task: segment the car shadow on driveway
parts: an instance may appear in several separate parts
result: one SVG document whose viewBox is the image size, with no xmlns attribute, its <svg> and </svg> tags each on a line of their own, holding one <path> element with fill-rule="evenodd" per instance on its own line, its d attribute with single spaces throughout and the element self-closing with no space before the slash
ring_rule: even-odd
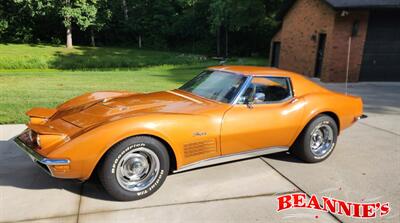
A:
<svg viewBox="0 0 400 223">
<path fill-rule="evenodd" d="M 88 196 L 96 199 L 107 200 L 113 200 L 104 190 L 97 177 L 93 177 L 84 183 L 77 180 L 61 179 L 54 178 L 50 176 L 34 164 L 29 157 L 20 150 L 12 140 L 0 141 L 0 188 L 7 188 L 8 186 L 15 187 L 7 190 L 13 190 L 13 192 L 18 194 L 18 189 L 22 189 L 20 193 L 25 194 L 24 190 L 46 190 L 53 189 L 61 191 L 67 191 L 81 196 L 84 191 L 84 196 Z M 86 188 L 93 188 L 96 190 L 86 190 Z M 96 191 L 96 193 L 92 193 L 89 191 Z M 14 191 L 16 187 L 17 191 Z"/>
<path fill-rule="evenodd" d="M 59 179 L 51 177 L 33 163 L 29 157 L 20 150 L 12 140 L 0 141 L 0 188 L 10 186 L 12 187 L 13 193 L 18 193 L 18 189 L 24 195 L 26 191 L 37 190 L 43 190 L 43 196 L 46 196 L 45 190 L 49 190 L 54 189 L 64 193 L 64 197 L 66 191 L 76 195 L 80 195 L 100 200 L 111 201 L 115 201 L 112 197 L 107 194 L 100 182 L 96 174 L 93 174 L 91 178 L 85 182 L 81 182 L 77 180 Z M 283 152 L 266 156 L 268 158 L 291 162 L 302 163 L 302 161 L 295 158 L 289 154 Z M 195 170 L 209 168 L 234 162 L 236 161 L 220 164 L 195 169 Z M 173 175 L 178 175 L 181 173 L 173 173 Z"/>
<path fill-rule="evenodd" d="M 297 158 L 293 155 L 292 154 L 288 154 L 288 152 L 278 152 L 280 153 L 276 153 L 263 156 L 264 157 L 271 159 L 283 161 L 295 163 L 305 163 L 305 162 Z"/>
</svg>

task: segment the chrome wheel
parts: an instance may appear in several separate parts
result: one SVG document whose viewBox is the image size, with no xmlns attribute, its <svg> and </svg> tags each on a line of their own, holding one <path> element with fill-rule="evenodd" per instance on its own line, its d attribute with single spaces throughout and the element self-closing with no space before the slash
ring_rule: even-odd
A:
<svg viewBox="0 0 400 223">
<path fill-rule="evenodd" d="M 310 142 L 311 151 L 315 156 L 319 157 L 323 157 L 328 154 L 333 147 L 334 145 L 334 135 L 332 127 L 328 124 L 324 123 L 321 123 L 314 128 L 311 133 L 311 137 Z"/>
<path fill-rule="evenodd" d="M 151 185 L 156 179 L 159 174 L 160 170 L 160 163 L 159 159 L 155 153 L 151 150 L 144 147 L 140 147 L 132 150 L 125 154 L 119 161 L 117 165 L 116 172 L 116 176 L 117 180 L 121 187 L 129 191 L 140 191 L 145 189 Z"/>
</svg>

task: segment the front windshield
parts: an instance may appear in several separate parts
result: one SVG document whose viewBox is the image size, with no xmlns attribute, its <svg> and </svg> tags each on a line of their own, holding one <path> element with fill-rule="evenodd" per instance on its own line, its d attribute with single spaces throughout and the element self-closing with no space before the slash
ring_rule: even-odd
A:
<svg viewBox="0 0 400 223">
<path fill-rule="evenodd" d="M 225 103 L 230 103 L 235 97 L 246 79 L 246 77 L 242 75 L 224 72 L 218 71 L 212 71 L 208 70 L 201 73 L 178 89 L 186 91 L 199 96 Z"/>
</svg>

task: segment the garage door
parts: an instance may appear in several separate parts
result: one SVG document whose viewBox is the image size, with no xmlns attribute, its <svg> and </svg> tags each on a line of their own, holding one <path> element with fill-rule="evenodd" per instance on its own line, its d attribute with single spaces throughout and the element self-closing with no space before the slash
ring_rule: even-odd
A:
<svg viewBox="0 0 400 223">
<path fill-rule="evenodd" d="M 372 11 L 370 15 L 368 30 L 360 76 L 360 81 L 400 81 L 400 10 L 390 11 L 383 10 L 381 11 Z"/>
</svg>

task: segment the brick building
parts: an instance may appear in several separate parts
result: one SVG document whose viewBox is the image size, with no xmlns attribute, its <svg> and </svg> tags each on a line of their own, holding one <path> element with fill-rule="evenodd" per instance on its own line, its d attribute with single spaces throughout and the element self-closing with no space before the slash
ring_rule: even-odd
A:
<svg viewBox="0 0 400 223">
<path fill-rule="evenodd" d="M 282 21 L 280 29 L 275 35 L 271 43 L 271 65 L 290 70 L 312 77 L 320 77 L 322 81 L 345 82 L 348 65 L 348 81 L 400 81 L 400 0 L 288 0 L 277 17 Z"/>
</svg>

